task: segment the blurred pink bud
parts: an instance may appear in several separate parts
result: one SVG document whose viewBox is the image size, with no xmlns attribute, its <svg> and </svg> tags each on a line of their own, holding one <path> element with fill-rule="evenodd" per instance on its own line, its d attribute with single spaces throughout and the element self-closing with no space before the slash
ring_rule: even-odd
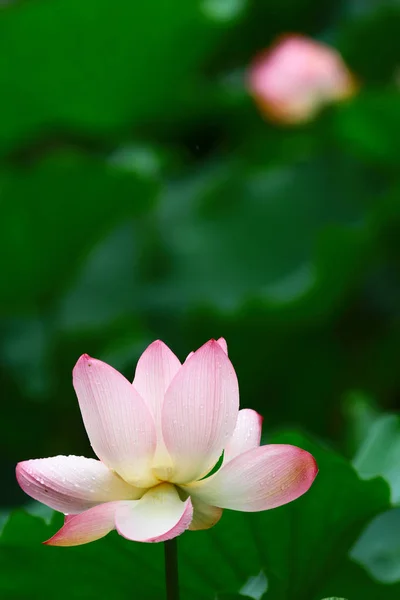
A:
<svg viewBox="0 0 400 600">
<path fill-rule="evenodd" d="M 264 115 L 271 120 L 285 124 L 299 123 L 311 120 L 324 105 L 349 98 L 357 92 L 358 84 L 337 51 L 326 45 L 299 35 L 288 35 L 278 40 L 271 48 L 257 57 L 250 69 L 248 77 L 248 89 Z"/>
</svg>

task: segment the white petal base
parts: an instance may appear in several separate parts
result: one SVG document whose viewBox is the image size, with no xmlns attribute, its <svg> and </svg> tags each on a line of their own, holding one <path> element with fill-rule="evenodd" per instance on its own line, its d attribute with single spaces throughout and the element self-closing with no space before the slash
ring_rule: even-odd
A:
<svg viewBox="0 0 400 600">
<path fill-rule="evenodd" d="M 221 508 L 209 505 L 196 498 L 192 498 L 193 512 L 193 516 L 192 521 L 189 527 L 189 530 L 194 531 L 205 530 L 210 528 L 217 524 L 221 517 L 223 512 Z"/>
<path fill-rule="evenodd" d="M 115 516 L 116 529 L 120 535 L 130 540 L 144 542 L 157 542 L 169 540 L 183 533 L 189 526 L 192 520 L 193 509 L 190 497 L 185 501 L 181 500 L 175 486 L 166 482 L 149 490 L 140 500 L 128 502 L 122 502 L 118 505 Z"/>
</svg>

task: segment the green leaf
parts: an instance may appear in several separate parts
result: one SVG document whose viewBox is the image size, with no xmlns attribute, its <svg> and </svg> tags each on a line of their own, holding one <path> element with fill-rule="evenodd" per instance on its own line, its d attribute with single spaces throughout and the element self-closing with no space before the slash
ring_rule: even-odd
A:
<svg viewBox="0 0 400 600">
<path fill-rule="evenodd" d="M 400 112 L 398 108 L 399 97 L 397 89 L 382 90 L 378 88 L 378 90 L 367 90 L 351 101 L 340 105 L 335 112 L 335 136 L 346 151 L 350 151 L 356 156 L 368 160 L 372 160 L 384 165 L 397 165 L 400 152 L 400 143 L 398 137 L 393 135 L 393 131 L 400 130 Z"/>
<path fill-rule="evenodd" d="M 380 582 L 393 584 L 400 581 L 400 543 L 398 534 L 400 526 L 400 509 L 396 508 L 379 515 L 370 523 L 357 542 L 351 553 L 352 559 L 367 570 L 373 579 Z"/>
<path fill-rule="evenodd" d="M 346 421 L 346 455 L 352 457 L 358 450 L 369 434 L 379 414 L 378 410 L 375 405 L 371 397 L 370 397 L 362 391 L 355 389 L 347 392 L 343 402 L 343 411 Z"/>
<path fill-rule="evenodd" d="M 0 240 L 0 266 L 3 278 L 7 281 L 1 300 L 1 310 L 31 309 L 43 306 L 62 291 L 91 247 L 104 235 L 123 220 L 137 216 L 150 208 L 155 198 L 157 186 L 153 180 L 108 164 L 104 161 L 77 154 L 61 154 L 28 167 L 12 168 L 0 170 L 0 202 L 3 209 L 3 233 Z"/>
<path fill-rule="evenodd" d="M 348 559 L 343 562 L 341 569 L 327 587 L 327 593 L 332 593 L 333 590 L 341 590 L 349 600 L 355 599 L 378 600 L 397 600 L 400 596 L 400 584 L 390 585 L 386 585 L 377 581 L 369 575 L 367 571 L 353 561 Z"/>
<path fill-rule="evenodd" d="M 243 595 L 247 595 L 254 600 L 261 600 L 268 588 L 268 580 L 263 571 L 259 571 L 261 572 L 255 576 L 251 576 L 241 589 L 240 592 Z"/>
<path fill-rule="evenodd" d="M 174 3 L 174 10 L 166 0 L 154 0 L 150 3 L 122 0 L 118 1 L 118 10 L 111 9 L 108 0 L 56 0 L 56 2 L 26 2 L 17 10 L 4 11 L 0 15 L 0 113 L 2 117 L 2 134 L 0 150 L 7 150 L 33 137 L 48 132 L 50 126 L 98 135 L 108 135 L 112 132 L 122 133 L 129 125 L 152 121 L 171 112 L 179 118 L 179 94 L 196 67 L 204 61 L 220 38 L 220 30 L 212 19 L 206 17 L 198 1 L 188 2 L 181 0 Z"/>
<path fill-rule="evenodd" d="M 353 463 L 360 476 L 367 479 L 374 477 L 380 476 L 384 477 L 390 486 L 393 503 L 400 504 L 400 472 L 399 468 L 400 460 L 400 418 L 395 415 L 386 415 L 379 416 L 370 428 L 368 435 L 358 450 L 353 460 Z"/>
<path fill-rule="evenodd" d="M 11 517 L 2 534 L 0 552 L 2 567 L 0 578 L 1 596 L 12 599 L 25 597 L 39 600 L 45 593 L 63 598 L 95 600 L 102 597 L 126 600 L 127 590 L 132 588 L 140 591 L 140 597 L 146 600 L 150 600 L 161 596 L 163 592 L 163 564 L 162 545 L 146 546 L 140 547 L 126 543 L 116 535 L 111 535 L 97 544 L 92 544 L 86 547 L 70 548 L 71 552 L 59 552 L 54 548 L 47 548 L 40 543 L 48 537 L 49 533 L 61 525 L 62 519 L 57 514 L 49 527 L 42 520 L 28 515 L 21 511 L 17 511 Z M 25 583 L 18 573 L 20 564 L 24 564 L 24 571 L 27 576 Z"/>
<path fill-rule="evenodd" d="M 236 316 L 244 307 L 262 306 L 267 317 L 285 316 L 288 321 L 292 316 L 321 314 L 330 309 L 353 278 L 365 251 L 366 238 L 362 225 L 373 197 L 374 183 L 362 168 L 337 156 L 327 156 L 291 164 L 266 166 L 259 154 L 257 165 L 252 157 L 239 156 L 233 161 L 203 169 L 197 174 L 172 183 L 160 202 L 158 217 L 160 232 L 169 261 L 169 276 L 153 281 L 148 294 L 148 308 L 184 307 L 211 306 L 222 312 Z"/>
<path fill-rule="evenodd" d="M 400 524 L 400 508 L 395 508 L 377 516 L 367 527 L 351 552 L 352 559 L 360 565 L 370 574 L 372 578 L 383 583 L 392 584 L 400 581 L 400 548 L 398 532 Z M 390 486 L 393 503 L 400 505 L 400 477 L 399 472 L 400 450 L 400 419 L 397 415 L 385 414 L 376 418 L 370 429 L 368 434 L 358 450 L 353 460 L 353 464 L 361 476 L 366 479 L 380 475 L 386 479 Z"/>
<path fill-rule="evenodd" d="M 400 10 L 397 0 L 379 0 L 371 10 L 365 10 L 364 3 L 358 3 L 363 9 L 360 14 L 349 20 L 343 20 L 339 27 L 339 47 L 344 55 L 345 60 L 349 62 L 351 67 L 362 82 L 385 83 L 393 80 L 393 75 L 397 67 L 400 53 L 400 40 L 398 34 L 400 23 Z M 375 51 L 379 47 L 379 52 Z"/>
</svg>

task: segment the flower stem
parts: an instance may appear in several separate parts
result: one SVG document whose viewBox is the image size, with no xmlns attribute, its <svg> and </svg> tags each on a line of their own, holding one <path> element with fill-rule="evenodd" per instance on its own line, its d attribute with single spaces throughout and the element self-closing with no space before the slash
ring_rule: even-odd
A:
<svg viewBox="0 0 400 600">
<path fill-rule="evenodd" d="M 175 538 L 164 542 L 165 558 L 165 570 L 166 592 L 166 600 L 179 600 L 179 592 L 178 569 L 178 557 L 177 538 Z"/>
</svg>

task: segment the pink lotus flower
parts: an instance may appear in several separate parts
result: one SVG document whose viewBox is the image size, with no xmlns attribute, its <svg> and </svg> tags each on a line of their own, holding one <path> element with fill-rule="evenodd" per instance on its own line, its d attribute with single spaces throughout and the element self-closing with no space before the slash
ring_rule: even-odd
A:
<svg viewBox="0 0 400 600">
<path fill-rule="evenodd" d="M 249 72 L 248 84 L 250 92 L 264 114 L 272 120 L 282 123 L 290 124 L 304 122 L 312 119 L 324 105 L 349 98 L 356 93 L 358 86 L 353 76 L 347 68 L 338 52 L 326 45 L 299 35 L 289 35 L 282 38 L 269 50 L 259 56 L 255 61 Z"/>
<path fill-rule="evenodd" d="M 164 541 L 176 537 L 187 529 L 196 530 L 211 528 L 219 520 L 224 508 L 242 511 L 261 511 L 279 506 L 296 499 L 309 489 L 317 473 L 316 461 L 308 452 L 290 445 L 260 445 L 262 417 L 251 409 L 239 410 L 239 395 L 236 374 L 227 354 L 226 341 L 210 341 L 188 357 L 183 365 L 167 346 L 160 341 L 153 342 L 139 359 L 133 385 L 109 365 L 85 355 L 78 360 L 73 372 L 73 380 L 86 430 L 93 448 L 99 460 L 75 456 L 63 456 L 25 461 L 18 464 L 16 471 L 19 485 L 31 497 L 66 515 L 64 525 L 46 544 L 62 546 L 79 545 L 99 539 L 114 529 L 130 540 L 146 542 Z M 224 451 L 223 464 L 217 472 L 206 478 Z"/>
</svg>

